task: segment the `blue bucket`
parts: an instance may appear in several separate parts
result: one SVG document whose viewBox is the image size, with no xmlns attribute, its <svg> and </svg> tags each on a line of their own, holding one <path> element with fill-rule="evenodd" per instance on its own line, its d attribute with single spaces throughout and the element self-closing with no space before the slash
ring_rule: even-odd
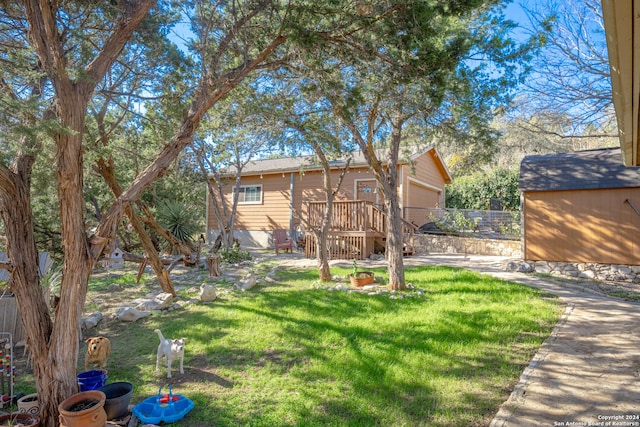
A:
<svg viewBox="0 0 640 427">
<path fill-rule="evenodd" d="M 98 370 L 92 370 L 77 375 L 77 378 L 80 391 L 81 392 L 93 390 L 97 390 L 105 385 L 108 377 L 106 371 Z"/>
</svg>

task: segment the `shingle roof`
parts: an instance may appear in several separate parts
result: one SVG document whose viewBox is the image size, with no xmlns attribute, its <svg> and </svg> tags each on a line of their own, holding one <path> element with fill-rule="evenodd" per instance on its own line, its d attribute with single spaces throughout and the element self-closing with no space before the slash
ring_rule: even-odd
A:
<svg viewBox="0 0 640 427">
<path fill-rule="evenodd" d="M 252 160 L 243 167 L 243 175 L 249 175 L 261 173 L 265 174 L 297 171 L 302 168 L 306 170 L 321 170 L 322 166 L 314 155 L 306 155 L 304 156 L 267 159 Z M 357 167 L 368 166 L 362 151 L 354 151 L 352 155 L 351 167 Z M 337 168 L 343 166 L 346 161 L 346 156 L 339 159 L 329 161 Z M 226 172 L 226 175 L 234 175 L 236 167 L 229 167 Z M 379 158 L 383 159 L 386 154 L 382 150 L 377 153 Z M 399 164 L 407 163 L 401 154 Z M 420 155 L 427 149 L 411 156 L 411 159 Z"/>
<path fill-rule="evenodd" d="M 523 160 L 520 167 L 519 190 L 524 191 L 549 191 L 640 187 L 640 168 L 634 167 L 625 167 L 623 163 L 620 148 L 607 148 L 603 149 L 581 151 L 577 152 L 527 156 Z"/>
</svg>

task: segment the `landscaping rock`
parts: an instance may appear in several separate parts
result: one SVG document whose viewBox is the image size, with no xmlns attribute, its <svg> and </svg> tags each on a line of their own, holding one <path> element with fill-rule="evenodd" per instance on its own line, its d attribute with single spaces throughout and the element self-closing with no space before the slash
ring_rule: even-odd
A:
<svg viewBox="0 0 640 427">
<path fill-rule="evenodd" d="M 163 292 L 150 298 L 144 299 L 138 299 L 133 302 L 137 304 L 136 309 L 142 311 L 166 310 L 168 308 L 173 304 L 175 298 L 172 294 Z"/>
<path fill-rule="evenodd" d="M 589 270 L 588 270 L 580 273 L 578 277 L 588 279 L 593 279 L 597 276 L 596 275 L 593 271 Z"/>
<path fill-rule="evenodd" d="M 213 285 L 206 284 L 202 284 L 200 287 L 199 292 L 200 301 L 203 302 L 211 302 L 215 300 L 217 298 L 216 289 Z"/>
<path fill-rule="evenodd" d="M 114 283 L 114 284 L 109 285 L 108 290 L 110 292 L 119 292 L 124 290 L 124 286 L 117 284 Z"/>
<path fill-rule="evenodd" d="M 278 266 L 274 266 L 265 277 L 265 281 L 270 282 L 276 282 L 276 273 L 279 268 Z"/>
<path fill-rule="evenodd" d="M 125 307 L 118 312 L 117 316 L 121 321 L 126 322 L 132 322 L 136 321 L 141 318 L 149 316 L 151 312 L 144 311 L 140 311 L 132 307 Z"/>
<path fill-rule="evenodd" d="M 255 274 L 251 273 L 249 275 L 245 277 L 245 279 L 236 284 L 236 287 L 241 290 L 244 291 L 248 290 L 252 288 L 256 285 L 257 281 Z"/>
<path fill-rule="evenodd" d="M 96 327 L 98 323 L 102 320 L 103 316 L 101 312 L 95 312 L 90 315 L 89 316 L 82 319 L 82 327 L 86 330 L 88 330 Z"/>
</svg>

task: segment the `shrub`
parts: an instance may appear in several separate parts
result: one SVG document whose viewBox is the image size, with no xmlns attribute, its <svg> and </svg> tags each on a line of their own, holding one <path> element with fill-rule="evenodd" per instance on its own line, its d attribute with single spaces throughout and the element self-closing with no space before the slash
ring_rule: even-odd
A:
<svg viewBox="0 0 640 427">
<path fill-rule="evenodd" d="M 518 170 L 512 170 L 500 168 L 491 170 L 488 174 L 479 172 L 469 175 L 455 178 L 453 183 L 447 186 L 446 197 L 446 208 L 489 210 L 491 199 L 497 199 L 501 201 L 504 210 L 520 210 L 520 192 L 518 188 L 518 182 L 519 174 Z"/>
<path fill-rule="evenodd" d="M 238 242 L 234 242 L 234 243 L 231 249 L 223 248 L 220 250 L 219 254 L 223 261 L 230 263 L 236 263 L 252 259 L 251 254 L 247 251 L 242 251 Z"/>
</svg>

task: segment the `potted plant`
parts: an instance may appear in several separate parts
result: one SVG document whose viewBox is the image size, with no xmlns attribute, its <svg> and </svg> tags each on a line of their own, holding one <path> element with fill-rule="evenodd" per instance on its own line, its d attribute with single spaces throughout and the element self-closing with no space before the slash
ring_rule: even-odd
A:
<svg viewBox="0 0 640 427">
<path fill-rule="evenodd" d="M 32 393 L 34 394 L 29 394 L 18 399 L 17 404 L 19 413 L 35 415 L 39 415 L 39 405 L 37 393 Z"/>
<path fill-rule="evenodd" d="M 106 396 L 104 392 L 97 390 L 91 390 L 75 394 L 65 400 L 58 405 L 60 424 L 69 427 L 104 427 L 107 420 L 107 416 L 104 407 Z"/>
<path fill-rule="evenodd" d="M 374 282 L 374 273 L 370 271 L 358 271 L 357 261 L 354 257 L 353 264 L 353 272 L 349 275 L 350 281 L 353 286 L 361 287 L 370 284 Z"/>
</svg>

